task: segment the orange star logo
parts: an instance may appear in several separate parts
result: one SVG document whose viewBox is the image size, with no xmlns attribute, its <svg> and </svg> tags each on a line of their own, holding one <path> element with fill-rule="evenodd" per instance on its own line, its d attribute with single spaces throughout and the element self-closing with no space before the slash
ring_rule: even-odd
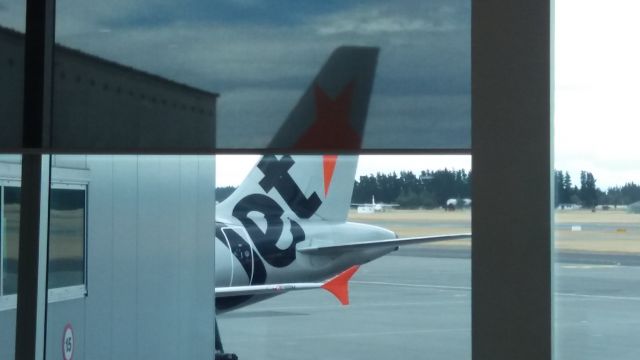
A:
<svg viewBox="0 0 640 360">
<path fill-rule="evenodd" d="M 312 124 L 300 138 L 293 148 L 298 149 L 324 151 L 355 150 L 359 149 L 361 144 L 361 135 L 353 129 L 350 123 L 350 114 L 352 102 L 352 96 L 354 88 L 354 83 L 353 81 L 348 84 L 336 98 L 332 99 L 325 93 L 323 89 L 316 85 L 314 89 L 314 93 L 316 102 L 316 118 Z"/>
</svg>

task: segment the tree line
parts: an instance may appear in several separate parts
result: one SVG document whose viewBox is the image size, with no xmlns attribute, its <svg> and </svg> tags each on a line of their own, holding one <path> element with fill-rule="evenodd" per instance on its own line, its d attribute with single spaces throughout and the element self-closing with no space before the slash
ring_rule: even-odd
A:
<svg viewBox="0 0 640 360">
<path fill-rule="evenodd" d="M 216 187 L 215 194 L 215 198 L 217 202 L 221 202 L 227 198 L 229 196 L 235 191 L 236 187 L 230 186 L 226 186 L 224 187 Z"/>
<path fill-rule="evenodd" d="M 633 182 L 627 183 L 622 186 L 609 187 L 605 192 L 596 185 L 597 181 L 591 172 L 585 171 L 580 172 L 579 186 L 573 183 L 571 177 L 568 172 L 559 171 L 555 171 L 556 199 L 556 206 L 561 206 L 565 204 L 575 204 L 587 208 L 592 208 L 598 205 L 610 205 L 614 206 L 623 205 L 628 205 L 640 201 L 640 186 Z"/>
<path fill-rule="evenodd" d="M 396 203 L 402 208 L 411 209 L 444 207 L 448 199 L 458 199 L 471 198 L 471 188 L 472 172 L 463 170 L 423 170 L 417 175 L 410 171 L 393 172 L 388 174 L 380 173 L 361 176 L 354 183 L 352 203 L 370 203 L 374 195 L 376 203 Z M 560 206 L 573 204 L 587 208 L 592 208 L 598 205 L 627 205 L 640 201 L 640 185 L 631 182 L 621 186 L 609 187 L 605 192 L 597 186 L 597 180 L 591 172 L 585 171 L 580 171 L 580 179 L 575 183 L 568 172 L 562 171 L 555 171 L 556 198 L 555 205 Z M 216 201 L 222 201 L 234 191 L 235 187 L 228 186 L 216 189 Z"/>
<path fill-rule="evenodd" d="M 451 170 L 445 169 L 436 171 L 424 170 L 417 175 L 410 171 L 402 171 L 398 176 L 395 172 L 388 174 L 379 173 L 375 175 L 362 176 L 355 182 L 352 200 L 356 203 L 369 203 L 374 195 L 376 202 L 396 203 L 402 208 L 433 208 L 445 206 L 448 199 L 462 199 L 471 197 L 471 173 L 464 170 Z"/>
<path fill-rule="evenodd" d="M 432 208 L 445 206 L 447 200 L 453 198 L 457 199 L 470 198 L 471 190 L 471 173 L 464 170 L 451 170 L 446 169 L 434 171 L 426 170 L 417 175 L 410 171 L 402 171 L 399 175 L 395 172 L 388 174 L 379 173 L 375 175 L 361 176 L 354 184 L 352 203 L 370 203 L 374 195 L 376 203 L 397 203 L 403 208 Z M 216 188 L 216 201 L 222 201 L 234 191 L 235 187 L 227 186 Z"/>
</svg>

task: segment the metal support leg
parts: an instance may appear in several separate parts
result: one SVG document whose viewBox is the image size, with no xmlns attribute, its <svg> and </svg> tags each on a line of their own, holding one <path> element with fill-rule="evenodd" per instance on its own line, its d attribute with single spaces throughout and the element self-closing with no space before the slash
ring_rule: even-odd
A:
<svg viewBox="0 0 640 360">
<path fill-rule="evenodd" d="M 217 323 L 217 319 L 215 322 L 215 347 L 216 353 L 224 353 L 223 347 L 220 336 L 219 329 Z"/>
<path fill-rule="evenodd" d="M 215 360 L 238 360 L 238 357 L 234 354 L 229 353 L 229 354 L 225 353 L 223 347 L 220 335 L 219 329 L 217 323 L 217 319 L 215 322 Z"/>
</svg>

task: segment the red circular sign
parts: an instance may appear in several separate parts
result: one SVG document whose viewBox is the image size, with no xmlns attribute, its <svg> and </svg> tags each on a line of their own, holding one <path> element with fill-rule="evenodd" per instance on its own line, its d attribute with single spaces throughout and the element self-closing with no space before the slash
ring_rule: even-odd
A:
<svg viewBox="0 0 640 360">
<path fill-rule="evenodd" d="M 73 329 L 70 323 L 67 323 L 64 328 L 63 332 L 62 343 L 62 354 L 64 360 L 72 360 L 75 346 L 75 341 L 74 336 Z"/>
</svg>

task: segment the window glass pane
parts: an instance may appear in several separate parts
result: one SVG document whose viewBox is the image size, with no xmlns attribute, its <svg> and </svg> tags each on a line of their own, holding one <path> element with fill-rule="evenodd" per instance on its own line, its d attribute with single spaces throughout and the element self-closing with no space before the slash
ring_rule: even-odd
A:
<svg viewBox="0 0 640 360">
<path fill-rule="evenodd" d="M 637 149 L 638 119 L 640 115 L 637 100 L 640 96 L 640 53 L 634 44 L 640 28 L 635 16 L 640 9 L 636 2 L 617 0 L 602 6 L 593 2 L 556 1 L 555 116 L 555 152 L 557 208 L 556 213 L 556 248 L 555 345 L 559 359 L 636 359 L 640 351 L 637 334 L 640 326 L 640 217 L 638 210 L 640 195 L 640 153 Z M 593 26 L 593 19 L 598 19 L 598 26 Z"/>
<path fill-rule="evenodd" d="M 197 129 L 189 133 L 193 141 L 185 145 L 184 136 L 169 137 L 174 147 L 202 145 L 209 128 L 197 126 L 213 119 L 212 109 L 218 108 L 216 132 L 217 147 L 221 149 L 274 148 L 326 148 L 332 145 L 351 150 L 360 146 L 369 149 L 444 149 L 469 150 L 470 143 L 470 1 L 355 1 L 299 2 L 230 1 L 214 2 L 197 0 L 181 3 L 148 0 L 131 4 L 120 2 L 59 2 L 57 6 L 56 41 L 67 48 L 81 50 L 83 54 L 58 48 L 54 108 L 54 143 L 58 146 L 71 143 L 74 147 L 103 147 L 108 139 L 121 145 L 160 146 L 166 140 L 156 128 L 188 123 Z M 379 48 L 379 54 L 370 58 L 348 55 L 329 62 L 335 50 L 346 45 Z M 329 135 L 331 127 L 353 128 L 358 136 L 340 141 Z M 292 120 L 287 136 L 273 139 L 286 118 Z M 111 122 L 122 122 L 120 133 L 98 121 L 103 117 Z M 303 134 L 317 138 L 312 142 L 296 143 Z M 185 127 L 174 127 L 173 134 L 183 134 Z M 143 129 L 155 133 L 155 137 L 145 137 Z M 219 105 L 215 105 L 215 94 L 221 94 Z M 366 116 L 369 123 L 362 130 L 362 120 Z M 171 81 L 159 81 L 158 76 Z M 328 120 L 333 126 L 323 125 Z"/>
<path fill-rule="evenodd" d="M 450 234 L 470 233 L 470 156 L 361 156 L 356 172 L 354 156 L 337 156 L 334 171 L 327 165 L 325 156 L 268 156 L 217 156 L 217 177 L 218 193 L 216 245 L 216 284 L 219 330 L 225 351 L 235 353 L 241 358 L 276 359 L 293 356 L 298 359 L 332 358 L 338 350 L 341 358 L 369 359 L 402 358 L 421 358 L 427 350 L 433 359 L 469 359 L 471 355 L 470 239 L 466 238 L 425 244 L 361 245 L 366 241 Z M 289 284 L 322 283 L 353 266 L 361 265 L 349 285 L 349 306 L 343 306 L 329 293 L 319 289 L 265 295 L 244 293 L 240 296 L 226 296 L 234 287 L 247 285 L 285 287 Z M 298 203 L 306 203 L 310 212 L 296 211 Z M 298 190 L 309 201 L 299 202 L 302 196 L 289 196 Z"/>
<path fill-rule="evenodd" d="M 85 191 L 80 189 L 62 189 L 52 188 L 50 194 L 50 221 L 49 268 L 48 287 L 55 288 L 84 284 L 85 255 Z"/>
</svg>

